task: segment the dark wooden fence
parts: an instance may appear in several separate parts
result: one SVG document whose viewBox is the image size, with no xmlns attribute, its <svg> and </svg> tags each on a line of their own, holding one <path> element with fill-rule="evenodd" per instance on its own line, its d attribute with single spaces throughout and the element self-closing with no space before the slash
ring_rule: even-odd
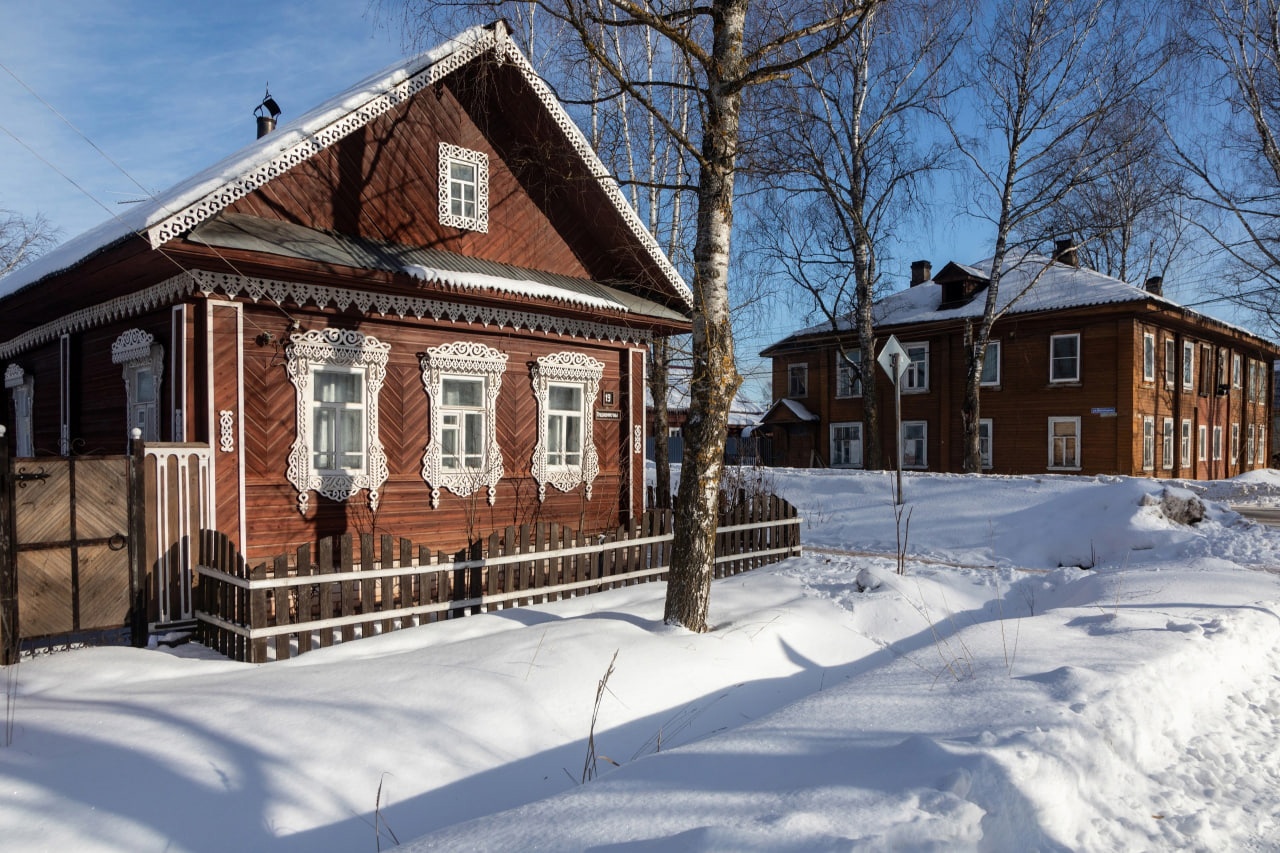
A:
<svg viewBox="0 0 1280 853">
<path fill-rule="evenodd" d="M 455 554 L 444 554 L 393 536 L 345 535 L 324 540 L 250 568 L 225 536 L 215 531 L 201 531 L 196 572 L 201 576 L 195 593 L 199 640 L 235 660 L 254 662 L 285 659 L 316 648 L 449 618 L 577 596 L 664 578 L 670 563 L 673 518 L 670 509 L 646 512 L 637 523 L 603 534 L 582 535 L 552 523 L 509 527 Z M 775 495 L 740 500 L 722 512 L 717 536 L 715 577 L 726 577 L 800 554 L 799 520 L 795 508 Z"/>
</svg>

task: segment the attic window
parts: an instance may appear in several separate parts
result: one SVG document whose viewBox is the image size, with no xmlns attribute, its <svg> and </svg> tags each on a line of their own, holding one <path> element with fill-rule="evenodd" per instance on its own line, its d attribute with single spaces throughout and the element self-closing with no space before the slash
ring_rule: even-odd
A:
<svg viewBox="0 0 1280 853">
<path fill-rule="evenodd" d="M 461 229 L 488 233 L 488 191 L 489 187 L 488 158 L 484 153 L 441 142 L 439 146 L 439 213 L 441 224 Z"/>
</svg>

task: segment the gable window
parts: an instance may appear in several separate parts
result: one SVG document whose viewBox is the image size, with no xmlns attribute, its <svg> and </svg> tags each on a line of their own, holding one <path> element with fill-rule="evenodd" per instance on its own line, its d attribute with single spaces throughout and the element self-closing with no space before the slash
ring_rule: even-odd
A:
<svg viewBox="0 0 1280 853">
<path fill-rule="evenodd" d="M 10 391 L 13 407 L 14 421 L 15 455 L 19 457 L 34 457 L 33 434 L 33 377 L 27 375 L 18 364 L 9 364 L 4 375 L 5 388 Z"/>
<path fill-rule="evenodd" d="M 1180 455 L 1181 465 L 1185 468 L 1190 468 L 1192 457 L 1192 423 L 1188 418 L 1181 421 L 1181 440 Z"/>
<path fill-rule="evenodd" d="M 1164 380 L 1166 387 L 1172 388 L 1175 383 L 1177 374 L 1176 353 L 1176 344 L 1173 338 L 1167 338 L 1164 342 Z"/>
<path fill-rule="evenodd" d="M 858 397 L 862 395 L 862 382 L 860 373 L 861 365 L 861 354 L 860 351 L 837 353 L 836 386 L 836 398 Z"/>
<path fill-rule="evenodd" d="M 1194 345 L 1190 342 L 1183 342 L 1182 371 L 1182 383 L 1184 391 L 1193 389 L 1194 367 Z"/>
<path fill-rule="evenodd" d="M 1080 417 L 1050 417 L 1048 420 L 1049 452 L 1048 468 L 1053 469 L 1063 469 L 1076 470 L 1080 468 Z"/>
<path fill-rule="evenodd" d="M 862 424 L 857 422 L 831 424 L 831 461 L 832 467 L 844 467 L 861 468 L 863 463 L 862 436 Z"/>
<path fill-rule="evenodd" d="M 457 496 L 468 496 L 485 486 L 489 505 L 494 505 L 497 485 L 504 473 L 502 454 L 496 439 L 495 409 L 502 378 L 509 358 L 506 354 L 479 343 L 457 342 L 427 349 L 421 358 L 422 380 L 430 402 L 429 439 L 423 459 L 422 476 L 431 488 L 431 507 L 439 507 L 440 488 L 447 488 Z"/>
<path fill-rule="evenodd" d="M 927 468 L 927 421 L 903 421 L 902 426 L 902 464 L 904 468 Z"/>
<path fill-rule="evenodd" d="M 159 441 L 159 394 L 164 365 L 163 347 L 154 341 L 154 336 L 139 329 L 132 329 L 122 334 L 112 345 L 112 360 L 114 364 L 121 365 L 126 389 L 127 411 L 126 435 L 130 436 L 134 428 L 140 429 L 143 441 Z"/>
<path fill-rule="evenodd" d="M 793 364 L 788 367 L 788 397 L 793 398 L 802 398 L 807 397 L 807 364 Z"/>
<path fill-rule="evenodd" d="M 1151 470 L 1154 466 L 1154 435 L 1155 431 L 1154 422 L 1154 418 L 1145 415 L 1142 419 L 1142 466 L 1144 470 Z"/>
<path fill-rule="evenodd" d="M 539 410 L 538 436 L 532 459 L 532 473 L 539 486 L 539 501 L 544 500 L 548 483 L 565 493 L 581 484 L 585 486 L 585 497 L 590 500 L 593 482 L 600 472 L 591 417 L 603 373 L 604 363 L 582 353 L 562 352 L 538 358 L 531 370 L 531 379 Z"/>
<path fill-rule="evenodd" d="M 992 458 L 992 419 L 980 419 L 978 432 L 979 438 L 980 463 L 982 468 L 989 469 L 993 467 Z"/>
<path fill-rule="evenodd" d="M 1155 336 L 1151 333 L 1143 333 L 1143 380 L 1147 382 L 1152 382 L 1155 378 Z"/>
<path fill-rule="evenodd" d="M 441 224 L 461 229 L 487 233 L 489 206 L 489 180 L 488 157 L 484 153 L 441 142 L 439 146 L 439 216 Z"/>
<path fill-rule="evenodd" d="M 1207 427 L 1201 424 L 1198 428 L 1198 460 L 1202 462 L 1207 461 Z"/>
<path fill-rule="evenodd" d="M 1080 338 L 1078 333 L 1051 335 L 1050 340 L 1050 382 L 1080 382 L 1080 354 L 1079 350 Z"/>
<path fill-rule="evenodd" d="M 390 346 L 355 330 L 323 329 L 292 334 L 285 350 L 286 369 L 295 387 L 297 434 L 289 455 L 287 477 L 298 491 L 298 510 L 305 515 L 312 490 L 334 501 L 344 502 L 361 490 L 367 490 L 370 509 L 377 511 L 381 488 L 389 475 L 386 458 L 378 433 L 378 396 L 385 377 Z"/>
<path fill-rule="evenodd" d="M 929 343 L 913 343 L 904 346 L 909 362 L 904 377 L 903 389 L 907 391 L 927 391 L 929 387 Z"/>
<path fill-rule="evenodd" d="M 1162 468 L 1166 470 L 1172 470 L 1174 461 L 1174 420 L 1171 418 L 1164 418 L 1162 424 Z"/>
<path fill-rule="evenodd" d="M 1001 350 L 1000 341 L 991 339 L 988 343 L 984 358 L 980 380 L 980 386 L 999 386 L 1001 379 L 1001 360 L 1000 356 Z"/>
</svg>

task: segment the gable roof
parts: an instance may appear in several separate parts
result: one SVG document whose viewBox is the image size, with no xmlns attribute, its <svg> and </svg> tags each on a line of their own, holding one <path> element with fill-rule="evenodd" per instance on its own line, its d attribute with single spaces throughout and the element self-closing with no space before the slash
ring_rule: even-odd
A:
<svg viewBox="0 0 1280 853">
<path fill-rule="evenodd" d="M 226 207 L 338 141 L 487 52 L 516 69 L 620 215 L 648 261 L 658 270 L 667 289 L 687 307 L 692 308 L 692 293 L 629 204 L 617 184 L 551 90 L 511 40 L 506 25 L 500 21 L 491 26 L 473 28 L 427 52 L 383 69 L 209 168 L 135 206 L 0 279 L 0 297 L 8 296 L 72 267 L 136 235 L 145 237 L 153 249 L 185 234 L 223 211 Z"/>
<path fill-rule="evenodd" d="M 1173 300 L 1091 269 L 1056 262 L 1050 257 L 1032 254 L 1007 261 L 1001 276 L 996 311 L 1010 315 L 1127 303 L 1148 303 L 1185 313 L 1260 340 L 1254 333 L 1185 308 Z M 989 281 L 992 267 L 991 258 L 970 265 L 950 263 L 931 280 L 892 294 L 877 301 L 872 308 L 872 325 L 881 327 L 982 317 L 985 307 L 985 290 L 977 293 L 969 302 L 941 309 L 943 298 L 939 280 L 963 275 Z M 853 320 L 846 317 L 838 320 L 835 330 L 829 321 L 802 329 L 766 348 L 762 354 L 768 354 L 776 348 L 802 338 L 854 330 Z"/>
</svg>

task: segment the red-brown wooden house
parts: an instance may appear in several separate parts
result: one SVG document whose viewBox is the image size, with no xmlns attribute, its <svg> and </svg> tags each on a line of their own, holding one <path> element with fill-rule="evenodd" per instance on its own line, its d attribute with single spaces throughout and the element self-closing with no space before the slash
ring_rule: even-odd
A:
<svg viewBox="0 0 1280 853">
<path fill-rule="evenodd" d="M 1280 352 L 1275 343 L 1187 308 L 1162 295 L 1160 278 L 1136 286 L 1079 266 L 1073 248 L 1060 243 L 1053 257 L 1032 255 L 1006 267 L 1000 286 L 1000 311 L 986 355 L 980 391 L 980 442 L 983 471 L 1008 475 L 1055 472 L 1209 479 L 1228 477 L 1270 465 L 1268 437 L 1272 366 Z M 882 371 L 877 382 L 882 442 L 888 467 L 901 455 L 904 468 L 948 472 L 963 470 L 963 432 L 961 412 L 966 364 L 966 329 L 982 316 L 991 264 L 948 264 L 933 277 L 928 262 L 913 263 L 911 286 L 875 303 L 872 318 L 880 347 L 893 334 L 905 350 L 910 363 L 902 381 L 902 433 L 895 438 L 893 385 Z M 771 465 L 864 467 L 863 393 L 857 373 L 839 353 L 864 363 L 853 328 L 843 321 L 836 331 L 827 323 L 797 332 L 763 350 L 772 360 L 774 405 L 762 420 Z"/>
<path fill-rule="evenodd" d="M 446 549 L 508 524 L 545 520 L 597 531 L 630 520 L 643 512 L 644 362 L 650 339 L 688 330 L 692 296 L 560 104 L 500 25 L 470 30 L 437 49 L 376 74 L 213 167 L 0 280 L 0 364 L 5 366 L 7 439 L 17 455 L 124 453 L 131 429 L 139 427 L 148 446 L 185 442 L 207 446 L 208 463 L 190 482 L 208 491 L 208 522 L 231 537 L 250 559 L 266 558 L 299 544 L 344 531 L 387 533 Z"/>
</svg>

